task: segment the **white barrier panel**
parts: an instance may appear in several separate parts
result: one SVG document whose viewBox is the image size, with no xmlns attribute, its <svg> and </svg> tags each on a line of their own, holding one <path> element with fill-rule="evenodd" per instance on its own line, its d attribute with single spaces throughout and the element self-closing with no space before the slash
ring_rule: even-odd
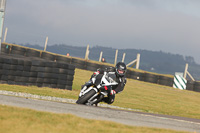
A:
<svg viewBox="0 0 200 133">
<path fill-rule="evenodd" d="M 1 51 L 1 46 L 2 38 L 3 24 L 4 20 L 4 16 L 5 12 L 4 14 L 5 10 L 6 0 L 0 0 L 0 53 Z"/>
<path fill-rule="evenodd" d="M 187 80 L 182 77 L 184 76 L 179 75 L 175 75 L 174 78 L 174 82 L 173 87 L 176 88 L 183 90 L 186 89 Z"/>
</svg>

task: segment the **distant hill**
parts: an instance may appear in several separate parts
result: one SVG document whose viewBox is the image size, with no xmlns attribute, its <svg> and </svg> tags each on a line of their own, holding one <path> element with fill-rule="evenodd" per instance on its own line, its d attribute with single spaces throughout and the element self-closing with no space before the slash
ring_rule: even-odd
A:
<svg viewBox="0 0 200 133">
<path fill-rule="evenodd" d="M 136 50 L 138 49 L 118 49 L 118 61 L 122 60 L 123 53 L 126 53 L 125 62 L 127 64 L 132 61 L 136 59 L 137 54 L 140 53 L 140 69 L 147 71 L 149 71 L 164 74 L 170 74 L 174 75 L 175 72 L 184 72 L 186 62 L 187 63 L 189 64 L 189 69 L 188 69 L 191 74 L 196 80 L 200 80 L 200 65 L 196 63 L 193 57 L 189 56 L 184 57 L 184 56 L 177 54 L 173 54 L 160 51 Z M 47 51 L 60 54 L 65 55 L 68 53 L 72 56 L 77 57 L 84 58 L 85 56 L 86 47 L 82 47 L 72 46 L 61 44 L 54 44 L 56 45 L 49 46 L 47 47 Z M 103 52 L 103 56 L 109 64 L 110 63 L 114 63 L 116 49 L 110 48 L 112 47 L 106 47 L 96 46 L 91 48 L 90 47 L 90 51 L 89 56 L 90 60 L 94 60 L 98 61 L 99 59 L 100 54 L 101 50 Z M 33 45 L 25 44 L 27 45 L 20 44 L 24 46 L 38 49 L 43 50 L 44 48 L 38 45 Z"/>
</svg>

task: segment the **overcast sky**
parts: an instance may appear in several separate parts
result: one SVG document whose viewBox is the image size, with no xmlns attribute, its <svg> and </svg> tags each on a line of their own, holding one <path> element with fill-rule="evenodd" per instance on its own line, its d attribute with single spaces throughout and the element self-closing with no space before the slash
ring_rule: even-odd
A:
<svg viewBox="0 0 200 133">
<path fill-rule="evenodd" d="M 50 45 L 62 43 L 75 46 L 87 46 L 88 43 L 91 46 L 103 46 L 112 47 L 118 49 L 125 48 L 141 49 L 167 52 L 189 56 L 193 56 L 198 63 L 200 63 L 200 0 L 7 0 L 5 19 L 4 28 L 8 26 L 7 42 L 12 43 L 27 43 L 44 45 L 46 36 L 50 37 L 48 43 Z"/>
</svg>

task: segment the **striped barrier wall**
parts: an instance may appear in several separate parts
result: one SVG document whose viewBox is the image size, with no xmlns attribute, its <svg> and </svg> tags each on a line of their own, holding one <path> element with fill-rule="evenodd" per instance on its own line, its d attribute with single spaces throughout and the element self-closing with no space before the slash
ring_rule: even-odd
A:
<svg viewBox="0 0 200 133">
<path fill-rule="evenodd" d="M 185 79 L 180 75 L 176 75 L 175 74 L 174 79 L 173 87 L 176 88 L 183 90 L 187 89 L 186 88 L 187 80 Z"/>
</svg>

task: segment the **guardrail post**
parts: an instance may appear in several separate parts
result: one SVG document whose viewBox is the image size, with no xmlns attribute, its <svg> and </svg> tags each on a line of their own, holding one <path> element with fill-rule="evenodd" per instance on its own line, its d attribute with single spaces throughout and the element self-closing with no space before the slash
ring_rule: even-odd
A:
<svg viewBox="0 0 200 133">
<path fill-rule="evenodd" d="M 99 61 L 100 63 L 102 59 L 102 56 L 103 52 L 101 50 L 100 54 Z"/>
<path fill-rule="evenodd" d="M 136 63 L 138 61 L 136 59 L 132 61 L 126 65 L 127 67 L 131 65 Z"/>
<path fill-rule="evenodd" d="M 140 61 L 140 54 L 137 54 L 137 58 L 126 65 L 127 67 L 132 65 L 133 68 L 136 64 L 136 69 L 139 69 Z"/>
<path fill-rule="evenodd" d="M 140 54 L 137 54 L 137 60 L 136 65 L 136 69 L 139 69 L 140 61 Z"/>
<path fill-rule="evenodd" d="M 86 50 L 85 56 L 85 60 L 88 60 L 89 52 L 89 45 L 88 43 Z"/>
<path fill-rule="evenodd" d="M 188 67 L 188 63 L 186 63 L 185 68 L 184 75 L 185 80 L 186 79 Z"/>
<path fill-rule="evenodd" d="M 114 65 L 118 64 L 117 63 L 118 50 L 116 50 L 115 59 Z"/>
<path fill-rule="evenodd" d="M 194 81 L 196 80 L 192 77 L 192 76 L 188 71 L 188 63 L 186 63 L 184 74 L 184 78 L 186 79 L 187 73 L 189 77 Z"/>
<path fill-rule="evenodd" d="M 4 17 L 5 13 L 6 1 L 7 0 L 1 0 L 0 3 L 0 54 L 1 52 L 1 47 L 2 37 L 3 27 L 4 19 L 5 15 Z"/>
<path fill-rule="evenodd" d="M 45 44 L 44 51 L 46 51 L 46 49 L 48 41 L 48 35 L 46 38 Z"/>
<path fill-rule="evenodd" d="M 124 63 L 126 53 L 123 53 L 122 63 L 123 61 Z"/>
</svg>

